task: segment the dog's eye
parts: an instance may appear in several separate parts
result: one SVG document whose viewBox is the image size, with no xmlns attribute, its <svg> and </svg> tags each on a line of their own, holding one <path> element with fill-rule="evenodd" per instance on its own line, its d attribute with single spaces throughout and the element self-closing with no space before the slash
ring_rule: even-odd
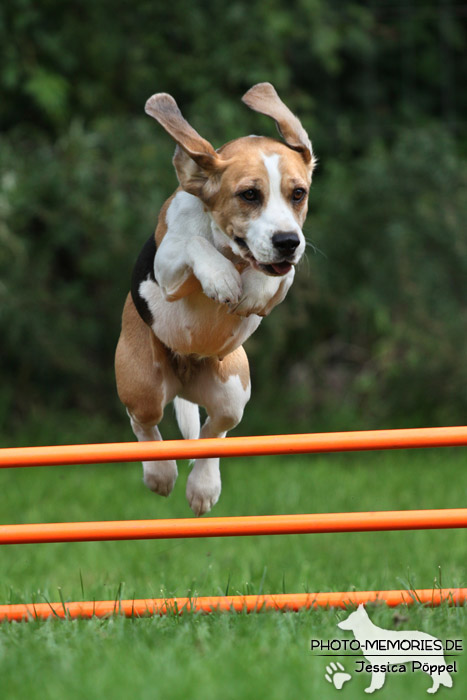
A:
<svg viewBox="0 0 467 700">
<path fill-rule="evenodd" d="M 301 202 L 304 198 L 306 195 L 306 190 L 303 188 L 295 188 L 292 194 L 292 198 L 293 202 Z"/>
<path fill-rule="evenodd" d="M 253 188 L 244 191 L 240 193 L 240 197 L 246 201 L 249 202 L 258 202 L 260 197 L 259 195 L 259 191 Z"/>
</svg>

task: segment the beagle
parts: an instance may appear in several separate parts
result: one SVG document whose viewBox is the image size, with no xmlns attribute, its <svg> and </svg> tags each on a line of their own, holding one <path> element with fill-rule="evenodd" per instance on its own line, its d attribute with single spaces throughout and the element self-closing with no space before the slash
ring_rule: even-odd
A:
<svg viewBox="0 0 467 700">
<path fill-rule="evenodd" d="M 253 85 L 242 99 L 247 106 L 274 119 L 284 141 L 258 136 L 241 137 L 216 150 L 187 123 L 172 96 L 164 93 L 154 94 L 146 103 L 145 111 L 159 122 L 177 143 L 173 161 L 180 186 L 161 208 L 155 233 L 144 246 L 134 268 L 131 289 L 125 303 L 115 363 L 118 394 L 128 413 L 135 436 L 141 441 L 162 440 L 158 427 L 166 405 L 174 399 L 176 415 L 184 439 L 222 437 L 239 423 L 250 394 L 249 364 L 242 345 L 271 310 L 284 299 L 294 279 L 295 267 L 306 249 L 302 228 L 306 215 L 309 188 L 315 160 L 309 138 L 302 125 L 281 100 L 270 83 Z M 218 458 L 196 459 L 187 482 L 186 496 L 195 515 L 207 513 L 220 497 L 221 482 Z M 143 462 L 144 482 L 153 491 L 166 497 L 172 491 L 177 475 L 177 464 L 172 460 Z M 200 430 L 199 405 L 205 408 L 208 416 Z"/>
</svg>

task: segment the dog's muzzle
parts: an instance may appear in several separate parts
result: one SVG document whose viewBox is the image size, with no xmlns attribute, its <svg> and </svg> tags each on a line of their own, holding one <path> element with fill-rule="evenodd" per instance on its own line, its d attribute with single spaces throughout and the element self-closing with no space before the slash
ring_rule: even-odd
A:
<svg viewBox="0 0 467 700">
<path fill-rule="evenodd" d="M 254 268 L 266 274 L 273 276 L 282 276 L 288 273 L 296 262 L 290 260 L 300 243 L 298 235 L 294 232 L 276 232 L 271 239 L 275 250 L 282 259 L 269 263 L 261 263 L 254 257 L 248 245 L 244 239 L 236 236 L 233 238 L 236 244 L 245 251 L 244 258 L 249 261 Z"/>
<path fill-rule="evenodd" d="M 272 237 L 272 242 L 274 247 L 280 254 L 286 258 L 288 258 L 293 255 L 296 249 L 300 245 L 300 240 L 296 232 L 292 231 L 285 232 L 277 232 Z"/>
</svg>

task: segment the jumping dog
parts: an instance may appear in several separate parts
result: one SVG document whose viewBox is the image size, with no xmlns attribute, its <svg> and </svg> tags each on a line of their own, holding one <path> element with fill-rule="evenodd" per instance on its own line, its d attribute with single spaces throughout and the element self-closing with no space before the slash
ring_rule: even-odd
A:
<svg viewBox="0 0 467 700">
<path fill-rule="evenodd" d="M 297 117 L 285 106 L 270 83 L 263 83 L 253 86 L 241 99 L 252 109 L 274 119 L 283 141 L 258 135 L 235 139 L 217 150 L 194 130 L 182 115 L 174 99 L 166 93 L 154 94 L 146 103 L 145 112 L 158 121 L 177 143 L 173 162 L 180 186 L 161 208 L 156 229 L 143 248 L 134 268 L 131 287 L 123 310 L 122 327 L 116 353 L 116 375 L 119 397 L 126 407 L 136 438 L 142 441 L 162 440 L 158 427 L 166 405 L 173 400 L 178 423 L 185 439 L 222 437 L 239 423 L 250 394 L 249 364 L 242 345 L 271 310 L 284 299 L 294 279 L 295 267 L 306 249 L 302 228 L 307 212 L 308 196 L 315 160 L 309 138 Z M 206 514 L 219 499 L 221 484 L 218 458 L 197 459 L 188 478 L 186 496 L 195 515 Z M 172 460 L 143 462 L 144 482 L 153 491 L 166 497 L 172 491 L 177 475 L 177 464 Z M 206 408 L 207 418 L 200 431 L 199 406 Z"/>
</svg>

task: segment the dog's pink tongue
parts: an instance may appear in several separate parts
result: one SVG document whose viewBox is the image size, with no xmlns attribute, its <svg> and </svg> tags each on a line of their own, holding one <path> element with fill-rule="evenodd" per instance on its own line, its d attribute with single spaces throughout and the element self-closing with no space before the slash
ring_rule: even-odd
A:
<svg viewBox="0 0 467 700">
<path fill-rule="evenodd" d="M 280 275 L 283 275 L 289 272 L 292 267 L 292 265 L 286 261 L 279 263 L 275 264 L 271 264 L 271 266 L 276 273 Z"/>
</svg>

